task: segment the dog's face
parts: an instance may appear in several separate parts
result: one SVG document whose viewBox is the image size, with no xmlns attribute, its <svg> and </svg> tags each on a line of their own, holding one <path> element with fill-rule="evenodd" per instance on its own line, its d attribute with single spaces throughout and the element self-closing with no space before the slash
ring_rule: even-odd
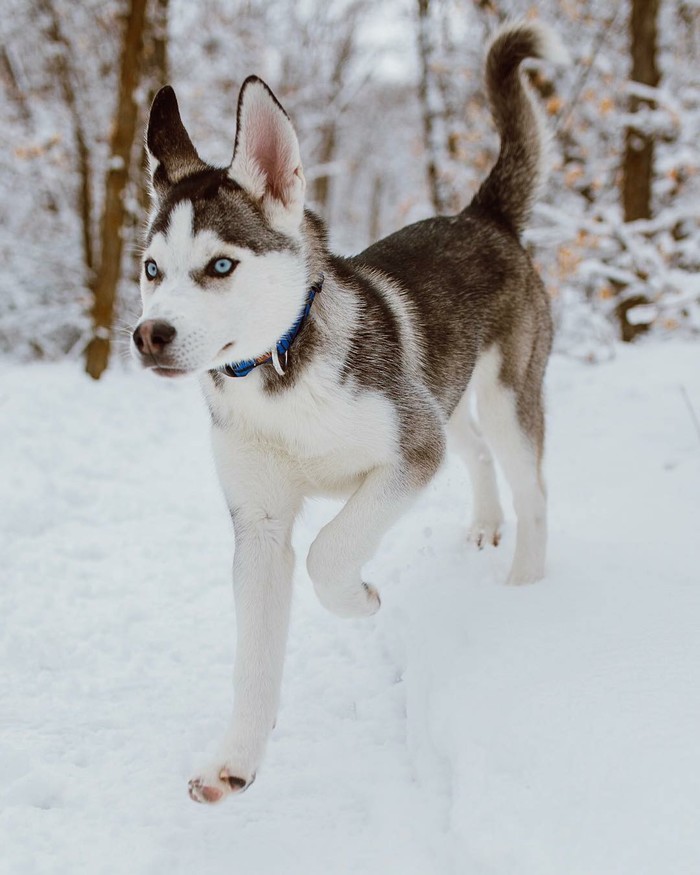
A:
<svg viewBox="0 0 700 875">
<path fill-rule="evenodd" d="M 132 338 L 132 354 L 142 366 L 164 376 L 196 373 L 266 354 L 295 321 L 306 298 L 306 270 L 301 231 L 305 186 L 297 139 L 290 120 L 265 84 L 253 77 L 244 83 L 239 100 L 237 133 L 232 164 L 226 169 L 213 168 L 200 159 L 181 121 L 174 92 L 167 87 L 158 92 L 151 110 L 147 138 L 151 167 L 154 204 L 142 260 L 141 285 L 143 312 Z"/>
</svg>

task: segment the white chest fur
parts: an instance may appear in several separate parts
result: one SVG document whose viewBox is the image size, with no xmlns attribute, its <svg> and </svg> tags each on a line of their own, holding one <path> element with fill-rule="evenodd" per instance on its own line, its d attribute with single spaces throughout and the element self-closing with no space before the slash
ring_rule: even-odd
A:
<svg viewBox="0 0 700 875">
<path fill-rule="evenodd" d="M 220 388 L 214 387 L 209 377 L 203 378 L 202 385 L 216 420 L 231 436 L 232 440 L 258 444 L 284 455 L 303 477 L 311 491 L 336 492 L 351 488 L 358 477 L 375 467 L 395 459 L 398 447 L 398 426 L 393 405 L 380 392 L 358 389 L 351 379 L 344 383 L 339 382 L 328 362 L 318 363 L 308 369 L 287 392 L 269 393 L 263 391 L 261 375 L 255 371 L 243 378 L 228 378 Z"/>
</svg>

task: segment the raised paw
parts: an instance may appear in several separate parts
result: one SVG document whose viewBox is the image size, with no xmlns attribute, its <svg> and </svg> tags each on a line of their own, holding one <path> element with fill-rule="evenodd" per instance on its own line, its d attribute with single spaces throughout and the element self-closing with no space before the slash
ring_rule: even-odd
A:
<svg viewBox="0 0 700 875">
<path fill-rule="evenodd" d="M 500 524 L 500 520 L 491 521 L 481 520 L 476 520 L 471 524 L 468 534 L 468 540 L 476 546 L 480 551 L 487 544 L 498 546 L 501 539 Z"/>
<path fill-rule="evenodd" d="M 210 804 L 214 804 L 223 800 L 226 796 L 236 793 L 242 793 L 251 786 L 255 779 L 255 774 L 248 780 L 231 774 L 227 767 L 223 767 L 217 774 L 197 777 L 188 782 L 188 792 L 191 799 L 196 802 Z"/>
<path fill-rule="evenodd" d="M 380 597 L 376 588 L 370 584 L 361 581 L 351 586 L 338 586 L 315 583 L 315 590 L 322 605 L 337 616 L 345 618 L 362 618 L 371 616 L 377 612 L 381 605 Z"/>
<path fill-rule="evenodd" d="M 333 536 L 329 535 L 327 526 L 319 534 L 310 549 L 307 559 L 307 569 L 318 598 L 322 605 L 337 616 L 348 618 L 359 618 L 368 617 L 378 612 L 381 602 L 376 588 L 362 581 L 359 567 L 344 567 L 338 558 L 345 552 Z"/>
</svg>

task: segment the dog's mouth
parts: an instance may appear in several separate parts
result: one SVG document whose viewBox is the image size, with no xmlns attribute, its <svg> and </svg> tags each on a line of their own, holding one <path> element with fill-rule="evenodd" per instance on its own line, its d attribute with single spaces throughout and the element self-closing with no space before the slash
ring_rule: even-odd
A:
<svg viewBox="0 0 700 875">
<path fill-rule="evenodd" d="M 183 368 L 167 364 L 163 361 L 158 359 L 166 358 L 150 354 L 149 356 L 138 356 L 142 367 L 149 372 L 167 379 L 180 378 L 197 373 L 198 368 Z M 218 354 L 216 358 L 225 358 L 227 352 L 233 348 L 235 344 L 233 341 L 224 345 Z M 212 365 L 212 367 L 217 367 L 217 365 Z"/>
<path fill-rule="evenodd" d="M 159 365 L 154 365 L 148 369 L 153 373 L 166 378 L 173 378 L 186 376 L 189 372 L 189 371 L 181 369 L 161 366 Z"/>
</svg>

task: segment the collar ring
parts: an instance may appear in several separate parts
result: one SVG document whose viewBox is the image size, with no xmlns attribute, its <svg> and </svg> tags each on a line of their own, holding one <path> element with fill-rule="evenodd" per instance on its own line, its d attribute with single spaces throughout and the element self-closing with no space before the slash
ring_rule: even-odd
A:
<svg viewBox="0 0 700 875">
<path fill-rule="evenodd" d="M 286 372 L 288 359 L 288 352 L 285 348 L 281 358 L 276 344 L 271 351 L 272 363 L 275 370 L 279 376 L 284 376 Z"/>
</svg>

